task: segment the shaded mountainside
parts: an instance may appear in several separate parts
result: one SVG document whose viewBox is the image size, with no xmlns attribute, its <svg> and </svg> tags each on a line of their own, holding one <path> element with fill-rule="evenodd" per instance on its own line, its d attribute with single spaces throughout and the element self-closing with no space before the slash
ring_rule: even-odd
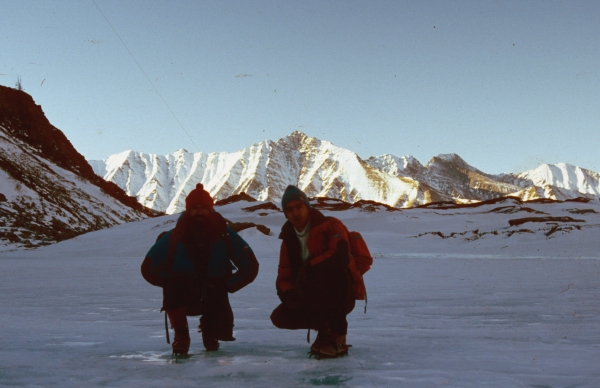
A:
<svg viewBox="0 0 600 388">
<path fill-rule="evenodd" d="M 113 183 L 105 181 L 96 175 L 89 164 L 74 148 L 62 132 L 50 124 L 39 105 L 25 92 L 0 86 L 0 248 L 24 246 L 33 247 L 63 240 L 83 233 L 159 214 L 144 207 Z"/>
<path fill-rule="evenodd" d="M 201 181 L 217 201 L 244 192 L 261 201 L 278 201 L 289 183 L 296 185 L 312 197 L 337 198 L 351 203 L 363 200 L 374 201 L 398 208 L 403 208 L 438 202 L 467 203 L 511 196 L 527 200 L 539 198 L 562 200 L 580 197 L 597 198 L 600 192 L 600 174 L 569 165 L 545 165 L 525 173 L 493 175 L 483 172 L 470 165 L 456 154 L 443 154 L 433 158 L 424 167 L 415 157 L 386 155 L 362 159 L 353 152 L 299 132 L 293 133 L 277 141 L 264 141 L 234 153 L 190 153 L 182 149 L 168 155 L 159 155 L 128 151 L 113 155 L 102 161 L 90 161 L 94 171 L 105 179 L 116 184 L 147 207 L 171 214 L 184 210 L 184 197 Z"/>
<path fill-rule="evenodd" d="M 521 187 L 505 182 L 501 182 L 494 176 L 483 172 L 471 166 L 456 154 L 443 154 L 431 159 L 425 167 L 417 160 L 411 157 L 405 157 L 399 158 L 392 155 L 386 155 L 368 158 L 367 162 L 373 166 L 393 175 L 406 176 L 428 185 L 432 191 L 436 192 L 443 201 L 475 201 L 486 200 L 501 197 L 519 191 Z"/>
</svg>

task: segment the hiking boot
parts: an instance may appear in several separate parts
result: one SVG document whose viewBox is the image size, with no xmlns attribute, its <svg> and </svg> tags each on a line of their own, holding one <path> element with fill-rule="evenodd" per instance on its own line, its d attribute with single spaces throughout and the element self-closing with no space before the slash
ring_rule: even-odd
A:
<svg viewBox="0 0 600 388">
<path fill-rule="evenodd" d="M 317 336 L 315 340 L 311 346 L 310 351 L 311 354 L 316 355 L 320 354 L 320 350 L 323 345 L 325 344 L 326 340 L 326 339 L 329 335 L 329 331 L 318 331 Z"/>
<path fill-rule="evenodd" d="M 315 341 L 311 346 L 310 356 L 314 356 L 317 358 L 333 358 L 347 354 L 348 348 L 349 347 L 346 343 L 346 335 L 338 335 L 328 329 L 320 330 Z"/>
<path fill-rule="evenodd" d="M 346 335 L 336 335 L 335 333 L 331 333 L 331 334 L 321 345 L 318 353 L 320 357 L 333 358 L 340 356 L 347 355 L 349 346 L 346 343 Z"/>
<path fill-rule="evenodd" d="M 173 353 L 175 355 L 181 355 L 186 356 L 188 353 L 190 345 L 190 341 L 189 330 L 187 326 L 175 329 L 174 330 L 175 334 L 174 339 L 172 343 Z"/>
<path fill-rule="evenodd" d="M 206 335 L 203 331 L 202 336 L 203 344 L 207 352 L 208 351 L 217 351 L 219 348 L 219 343 L 217 339 L 209 335 Z"/>
<path fill-rule="evenodd" d="M 348 350 L 351 345 L 346 344 L 346 335 L 340 335 L 336 337 L 337 355 L 339 356 L 348 355 Z"/>
</svg>

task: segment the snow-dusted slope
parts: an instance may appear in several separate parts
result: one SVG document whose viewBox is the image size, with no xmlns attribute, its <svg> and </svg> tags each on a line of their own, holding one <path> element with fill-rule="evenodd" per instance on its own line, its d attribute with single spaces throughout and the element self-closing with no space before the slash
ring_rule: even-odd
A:
<svg viewBox="0 0 600 388">
<path fill-rule="evenodd" d="M 144 205 L 153 209 L 173 213 L 183 210 L 185 195 L 201 181 L 216 200 L 244 192 L 259 200 L 279 200 L 287 184 L 297 185 L 311 196 L 338 198 L 350 202 L 361 200 L 372 200 L 396 207 L 408 207 L 434 202 L 449 201 L 462 203 L 492 199 L 509 195 L 527 199 L 543 198 L 566 199 L 580 196 L 597 197 L 600 190 L 598 174 L 577 167 L 561 165 L 543 167 L 517 175 L 511 174 L 495 175 L 487 174 L 471 166 L 456 154 L 443 154 L 433 158 L 424 166 L 412 156 L 399 157 L 387 154 L 363 160 L 352 151 L 338 147 L 329 142 L 310 137 L 300 132 L 295 132 L 277 141 L 264 141 L 234 153 L 192 153 L 182 150 L 164 156 L 128 151 L 110 157 L 103 161 L 91 161 L 94 171 L 105 179 L 116 184 Z"/>
<path fill-rule="evenodd" d="M 38 246 L 72 237 L 85 232 L 145 218 L 144 215 L 123 204 L 80 176 L 38 156 L 28 145 L 9 136 L 4 128 L 0 125 L 0 250 L 22 246 Z"/>
</svg>

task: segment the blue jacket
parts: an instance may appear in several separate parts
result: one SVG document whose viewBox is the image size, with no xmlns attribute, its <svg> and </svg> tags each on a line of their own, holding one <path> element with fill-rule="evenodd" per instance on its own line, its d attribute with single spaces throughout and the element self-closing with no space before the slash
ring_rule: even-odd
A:
<svg viewBox="0 0 600 388">
<path fill-rule="evenodd" d="M 257 277 L 259 265 L 251 248 L 236 232 L 227 226 L 223 217 L 218 213 L 213 211 L 208 218 L 208 258 L 202 281 L 215 282 L 224 282 L 228 292 L 233 293 L 252 282 Z M 188 223 L 188 217 L 184 211 L 179 219 L 176 227 L 160 238 L 150 249 L 142 265 L 142 274 L 147 281 L 153 285 L 163 287 L 165 279 L 171 277 L 195 275 L 194 261 L 190 257 L 190 249 L 185 240 L 185 234 Z"/>
</svg>

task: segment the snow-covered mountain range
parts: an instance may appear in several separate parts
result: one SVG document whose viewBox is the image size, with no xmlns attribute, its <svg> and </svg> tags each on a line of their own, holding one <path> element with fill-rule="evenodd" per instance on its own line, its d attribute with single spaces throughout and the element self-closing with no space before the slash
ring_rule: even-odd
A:
<svg viewBox="0 0 600 388">
<path fill-rule="evenodd" d="M 98 177 L 83 157 L 74 148 L 62 132 L 49 123 L 42 110 L 27 93 L 10 88 L 0 86 L 0 251 L 22 247 L 35 247 L 67 239 L 90 231 L 145 218 L 149 215 L 156 215 L 156 212 L 144 208 L 133 198 L 128 196 L 117 186 Z"/>
<path fill-rule="evenodd" d="M 569 164 L 542 165 L 535 169 L 518 174 L 489 175 L 468 164 L 456 154 L 443 154 L 433 158 L 424 166 L 412 156 L 398 157 L 390 154 L 362 159 L 353 152 L 299 132 L 295 132 L 275 142 L 267 140 L 236 152 L 190 153 L 183 149 L 168 155 L 159 155 L 130 151 L 110 156 L 104 160 L 89 161 L 95 172 L 109 182 L 113 182 L 147 207 L 170 214 L 184 210 L 184 198 L 200 181 L 217 200 L 244 192 L 259 200 L 279 201 L 288 184 L 297 185 L 310 196 L 337 198 L 351 203 L 361 200 L 370 200 L 396 207 L 411 207 L 435 202 L 448 201 L 461 203 L 485 200 L 506 196 L 514 196 L 526 200 L 544 198 L 561 200 L 579 197 L 599 198 L 600 194 L 600 174 Z"/>
</svg>

